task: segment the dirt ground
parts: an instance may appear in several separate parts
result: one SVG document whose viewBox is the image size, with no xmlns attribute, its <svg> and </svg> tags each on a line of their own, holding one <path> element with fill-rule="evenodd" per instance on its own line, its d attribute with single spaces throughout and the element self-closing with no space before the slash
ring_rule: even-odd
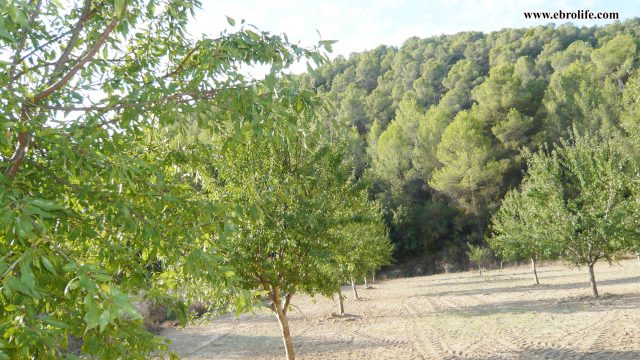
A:
<svg viewBox="0 0 640 360">
<path fill-rule="evenodd" d="M 330 315 L 338 310 L 335 299 L 298 297 L 292 302 L 298 307 L 290 310 L 290 322 L 296 354 L 301 359 L 640 359 L 640 267 L 634 259 L 611 265 L 605 262 L 595 265 L 601 298 L 591 299 L 587 268 L 572 269 L 559 265 L 539 267 L 540 286 L 535 286 L 528 267 L 508 268 L 484 272 L 484 276 L 471 272 L 398 279 L 377 282 L 372 290 L 358 289 L 362 301 L 355 301 L 349 287 L 342 288 L 346 296 L 345 309 L 349 316 L 340 319 Z M 268 312 L 259 312 L 253 316 L 247 315 L 236 321 L 231 317 L 223 317 L 209 324 L 178 329 L 166 329 L 162 334 L 173 340 L 173 349 L 187 359 L 282 359 L 284 352 L 277 322 Z"/>
</svg>

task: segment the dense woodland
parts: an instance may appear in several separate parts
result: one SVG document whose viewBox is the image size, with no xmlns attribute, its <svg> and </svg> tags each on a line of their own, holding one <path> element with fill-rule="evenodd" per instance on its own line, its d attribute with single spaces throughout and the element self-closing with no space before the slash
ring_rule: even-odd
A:
<svg viewBox="0 0 640 360">
<path fill-rule="evenodd" d="M 596 131 L 606 137 L 632 140 L 638 136 L 638 52 L 640 20 L 634 19 L 620 23 L 596 27 L 580 27 L 569 24 L 540 26 L 532 28 L 506 29 L 491 33 L 469 32 L 425 38 L 409 38 L 400 48 L 381 46 L 373 50 L 338 58 L 306 76 L 305 80 L 328 100 L 327 110 L 322 113 L 326 121 L 335 120 L 342 126 L 353 127 L 351 153 L 357 164 L 356 175 L 371 179 L 370 194 L 383 202 L 385 216 L 395 248 L 396 264 L 412 263 L 405 271 L 443 271 L 438 264 L 466 265 L 467 243 L 483 245 L 492 232 L 490 218 L 495 213 L 507 191 L 519 187 L 527 167 L 525 152 L 552 149 L 560 139 L 568 138 L 573 128 L 580 133 Z M 624 140 L 624 151 L 637 154 L 635 146 Z"/>
</svg>

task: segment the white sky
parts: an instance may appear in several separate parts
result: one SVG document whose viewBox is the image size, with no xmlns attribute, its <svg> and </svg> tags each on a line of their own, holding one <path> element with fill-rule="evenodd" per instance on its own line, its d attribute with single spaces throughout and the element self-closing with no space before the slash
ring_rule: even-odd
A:
<svg viewBox="0 0 640 360">
<path fill-rule="evenodd" d="M 340 40 L 334 47 L 334 55 L 344 55 L 374 48 L 381 44 L 399 46 L 410 36 L 425 37 L 471 30 L 488 32 L 508 27 L 528 27 L 551 22 L 547 20 L 526 20 L 522 12 L 546 11 L 550 12 L 561 11 L 589 10 L 593 12 L 618 12 L 621 20 L 640 16 L 640 4 L 634 0 L 621 1 L 617 0 L 600 1 L 596 0 L 528 0 L 435 0 L 431 1 L 421 0 L 280 0 L 234 0 L 228 1 L 202 0 L 203 7 L 190 24 L 190 32 L 196 36 L 202 33 L 215 36 L 228 26 L 226 19 L 227 15 L 237 20 L 238 25 L 242 18 L 261 29 L 275 33 L 286 33 L 291 41 L 304 46 L 314 45 L 320 39 L 316 30 L 327 40 Z M 572 24 L 588 26 L 612 22 L 605 20 L 572 20 Z M 556 24 L 568 21 L 556 20 Z"/>
</svg>

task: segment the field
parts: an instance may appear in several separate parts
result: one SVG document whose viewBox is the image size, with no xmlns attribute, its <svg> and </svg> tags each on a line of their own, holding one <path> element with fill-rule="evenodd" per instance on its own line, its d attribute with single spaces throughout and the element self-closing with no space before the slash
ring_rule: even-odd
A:
<svg viewBox="0 0 640 360">
<path fill-rule="evenodd" d="M 360 286 L 359 293 L 363 300 L 355 301 L 349 287 L 342 288 L 346 296 L 345 309 L 349 316 L 336 317 L 337 305 L 333 299 L 301 297 L 293 298 L 297 308 L 290 309 L 290 323 L 298 358 L 309 359 L 640 359 L 640 267 L 634 259 L 611 265 L 603 262 L 595 266 L 601 298 L 591 299 L 587 268 L 570 269 L 561 265 L 551 265 L 538 268 L 541 285 L 535 286 L 527 266 L 488 271 L 482 277 L 476 272 L 458 273 L 380 281 L 367 290 Z M 231 317 L 223 317 L 207 325 L 165 329 L 162 334 L 174 340 L 173 348 L 186 359 L 282 359 L 284 352 L 277 322 L 268 312 L 259 312 L 253 316 L 244 314 L 238 322 Z"/>
</svg>

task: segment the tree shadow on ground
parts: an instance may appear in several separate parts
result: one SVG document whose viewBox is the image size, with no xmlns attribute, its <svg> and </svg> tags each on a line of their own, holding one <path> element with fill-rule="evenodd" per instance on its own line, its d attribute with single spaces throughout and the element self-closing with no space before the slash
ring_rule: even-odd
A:
<svg viewBox="0 0 640 360">
<path fill-rule="evenodd" d="M 584 281 L 560 284 L 548 284 L 542 283 L 539 285 L 523 285 L 503 287 L 483 287 L 475 289 L 465 290 L 450 290 L 428 293 L 427 296 L 446 296 L 450 295 L 463 296 L 481 295 L 499 293 L 512 293 L 527 292 L 533 290 L 538 290 L 542 291 L 547 290 L 564 290 L 579 289 L 583 288 L 587 289 L 591 288 L 589 282 L 586 280 Z M 636 282 L 640 287 L 640 276 L 634 276 L 636 277 L 631 277 L 616 279 L 610 279 L 597 281 L 598 289 L 601 290 L 606 290 L 606 286 L 611 285 L 631 284 Z M 484 282 L 479 282 L 479 284 L 484 284 Z M 489 285 L 492 283 L 487 283 L 485 284 Z"/>
<path fill-rule="evenodd" d="M 592 360 L 604 360 L 608 359 L 623 360 L 632 360 L 640 359 L 640 351 L 631 350 L 627 351 L 623 350 L 606 350 L 586 352 L 563 348 L 542 347 L 540 348 L 531 348 L 520 351 L 486 356 L 465 356 L 465 354 L 459 354 L 453 355 L 443 358 L 443 360 L 469 360 L 508 359 L 536 360 L 541 359 L 569 359 Z"/>
<path fill-rule="evenodd" d="M 615 310 L 632 309 L 640 308 L 640 293 L 634 293 L 619 295 L 604 293 L 598 298 L 594 298 L 590 296 L 569 297 L 565 298 L 555 299 L 522 300 L 510 301 L 464 306 L 458 308 L 442 310 L 445 313 L 463 316 L 485 316 L 493 314 L 502 314 L 547 313 L 564 314 L 578 312 L 599 312 Z"/>
<path fill-rule="evenodd" d="M 515 271 L 504 274 L 493 274 L 489 273 L 481 276 L 477 274 L 470 276 L 459 276 L 452 281 L 450 278 L 444 279 L 429 279 L 427 283 L 419 285 L 417 287 L 444 287 L 464 285 L 475 284 L 487 284 L 505 282 L 510 282 L 516 280 L 528 281 L 530 278 L 533 283 L 533 275 L 530 269 L 512 269 Z M 588 279 L 588 274 L 586 271 L 567 274 L 564 269 L 538 269 L 537 272 L 541 283 L 544 284 L 546 280 L 560 278 L 565 278 L 578 277 Z M 563 272 L 559 274 L 554 274 L 552 273 Z M 456 281 L 455 279 L 460 279 L 460 281 Z M 597 278 L 598 273 L 596 273 Z"/>
<path fill-rule="evenodd" d="M 183 359 L 198 358 L 198 359 L 209 358 L 239 359 L 272 357 L 277 358 L 284 357 L 284 347 L 280 336 L 229 334 L 209 340 L 209 336 L 197 334 L 189 334 L 189 341 L 198 344 L 179 354 Z M 293 335 L 294 348 L 297 356 L 309 358 L 332 358 L 331 354 L 336 352 L 347 351 L 351 352 L 360 350 L 373 349 L 385 345 L 352 337 L 348 339 L 335 339 L 306 335 Z M 181 344 L 180 349 L 186 348 Z"/>
</svg>

